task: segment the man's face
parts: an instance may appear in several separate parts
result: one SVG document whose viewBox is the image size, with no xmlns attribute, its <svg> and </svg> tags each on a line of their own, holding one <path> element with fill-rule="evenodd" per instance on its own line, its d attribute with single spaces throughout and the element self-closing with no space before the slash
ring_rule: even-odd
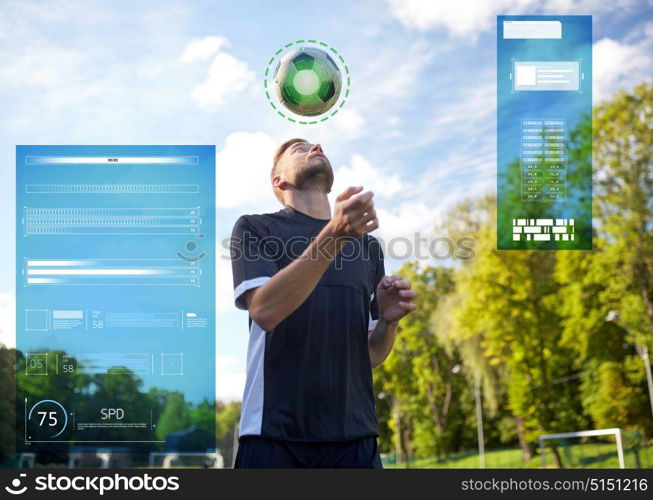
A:
<svg viewBox="0 0 653 500">
<path fill-rule="evenodd" d="M 280 167 L 279 172 L 282 178 L 300 190 L 320 190 L 326 193 L 330 192 L 334 180 L 332 168 L 330 163 L 319 144 L 313 144 L 305 142 L 298 142 L 291 145 L 283 154 L 279 160 Z"/>
</svg>

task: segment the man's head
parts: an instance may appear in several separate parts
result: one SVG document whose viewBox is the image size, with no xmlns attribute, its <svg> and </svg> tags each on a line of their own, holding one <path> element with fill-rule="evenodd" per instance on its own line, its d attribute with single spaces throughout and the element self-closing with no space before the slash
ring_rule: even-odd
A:
<svg viewBox="0 0 653 500">
<path fill-rule="evenodd" d="M 271 174 L 272 187 L 277 198 L 284 204 L 283 192 L 288 189 L 305 190 L 315 190 L 325 193 L 329 193 L 333 184 L 333 173 L 331 165 L 319 144 L 312 144 L 303 139 L 293 138 L 282 143 L 275 152 Z"/>
</svg>

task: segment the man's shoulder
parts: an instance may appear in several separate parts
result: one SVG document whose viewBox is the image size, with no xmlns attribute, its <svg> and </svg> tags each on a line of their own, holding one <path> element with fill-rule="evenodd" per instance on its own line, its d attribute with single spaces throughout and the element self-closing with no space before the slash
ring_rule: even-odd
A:
<svg viewBox="0 0 653 500">
<path fill-rule="evenodd" d="M 280 211 L 266 213 L 242 214 L 236 221 L 234 225 L 234 229 L 242 228 L 261 229 L 267 228 L 276 221 L 280 221 L 287 217 L 283 210 L 278 210 Z"/>
</svg>

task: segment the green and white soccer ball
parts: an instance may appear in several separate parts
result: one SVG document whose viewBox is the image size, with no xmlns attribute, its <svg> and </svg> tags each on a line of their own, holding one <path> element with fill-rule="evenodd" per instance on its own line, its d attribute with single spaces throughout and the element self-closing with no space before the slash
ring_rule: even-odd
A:
<svg viewBox="0 0 653 500">
<path fill-rule="evenodd" d="M 336 63 L 325 51 L 315 48 L 302 47 L 287 54 L 282 57 L 274 73 L 274 84 L 279 101 L 288 109 L 296 114 L 304 116 L 313 116 L 320 115 L 328 111 L 338 100 L 342 85 L 341 73 Z"/>
</svg>

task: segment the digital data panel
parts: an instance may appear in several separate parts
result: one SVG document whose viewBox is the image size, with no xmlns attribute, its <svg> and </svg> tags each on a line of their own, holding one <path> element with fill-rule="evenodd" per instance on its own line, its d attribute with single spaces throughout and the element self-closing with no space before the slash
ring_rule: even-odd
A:
<svg viewBox="0 0 653 500">
<path fill-rule="evenodd" d="M 57 443 L 83 451 L 85 446 L 101 445 L 115 451 L 151 451 L 183 444 L 184 451 L 204 452 L 215 447 L 214 418 L 201 418 L 202 410 L 212 417 L 215 405 L 215 148 L 211 146 L 17 146 L 17 209 L 17 375 L 19 448 L 48 449 Z"/>
<path fill-rule="evenodd" d="M 497 218 L 497 249 L 592 249 L 592 77 L 592 16 L 497 16 Z"/>
</svg>

